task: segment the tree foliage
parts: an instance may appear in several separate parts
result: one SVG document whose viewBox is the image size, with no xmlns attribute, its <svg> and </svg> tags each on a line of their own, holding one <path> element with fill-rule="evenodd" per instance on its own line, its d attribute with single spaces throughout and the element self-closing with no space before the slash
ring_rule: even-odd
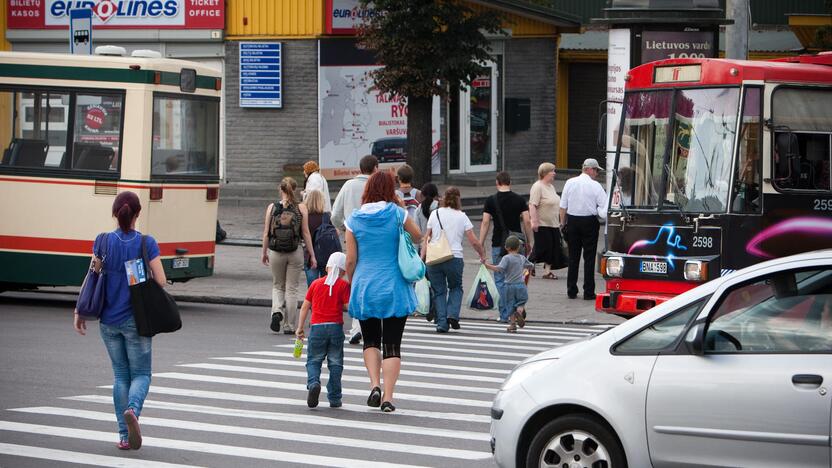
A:
<svg viewBox="0 0 832 468">
<path fill-rule="evenodd" d="M 501 19 L 498 13 L 488 10 L 478 13 L 460 1 L 422 0 L 362 0 L 362 6 L 372 5 L 377 13 L 359 28 L 359 44 L 374 51 L 384 67 L 373 72 L 372 77 L 378 90 L 406 98 L 419 97 L 446 96 L 451 89 L 463 89 L 481 71 L 477 63 L 489 60 L 488 47 L 490 42 L 485 33 L 501 33 Z"/>
</svg>

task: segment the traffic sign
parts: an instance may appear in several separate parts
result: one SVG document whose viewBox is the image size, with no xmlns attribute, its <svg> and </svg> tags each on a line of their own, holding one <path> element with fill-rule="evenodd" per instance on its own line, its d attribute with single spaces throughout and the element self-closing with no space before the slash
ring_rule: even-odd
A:
<svg viewBox="0 0 832 468">
<path fill-rule="evenodd" d="M 70 35 L 69 39 L 70 43 L 70 54 L 88 55 L 92 55 L 92 10 L 88 8 L 76 9 L 70 10 Z"/>
<path fill-rule="evenodd" d="M 282 108 L 282 42 L 239 42 L 239 103 L 240 107 L 265 108 Z"/>
</svg>

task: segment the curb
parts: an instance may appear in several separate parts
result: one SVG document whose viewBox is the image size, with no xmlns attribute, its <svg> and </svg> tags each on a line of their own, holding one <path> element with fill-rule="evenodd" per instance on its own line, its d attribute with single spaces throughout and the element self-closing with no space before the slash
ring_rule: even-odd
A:
<svg viewBox="0 0 832 468">
<path fill-rule="evenodd" d="M 271 300 L 267 299 L 238 297 L 216 296 L 202 296 L 187 294 L 171 294 L 174 299 L 179 302 L 228 305 L 262 307 L 271 307 Z M 67 291 L 33 290 L 22 290 L 20 291 L 8 291 L 12 293 L 37 294 L 44 294 L 66 297 L 58 297 L 53 299 L 74 303 L 77 299 L 77 292 Z M 619 324 L 600 321 L 590 321 L 585 320 L 527 320 L 527 323 L 583 325 L 587 326 L 598 325 L 608 325 L 613 327 Z M 466 320 L 485 322 L 491 322 L 491 319 L 474 317 L 462 317 Z"/>
</svg>

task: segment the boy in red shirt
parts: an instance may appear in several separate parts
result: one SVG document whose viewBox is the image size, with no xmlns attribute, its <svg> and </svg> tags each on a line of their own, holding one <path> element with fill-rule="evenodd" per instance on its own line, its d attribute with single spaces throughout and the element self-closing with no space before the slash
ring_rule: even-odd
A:
<svg viewBox="0 0 832 468">
<path fill-rule="evenodd" d="M 344 280 L 346 256 L 340 252 L 335 252 L 329 257 L 326 268 L 327 276 L 314 280 L 309 287 L 299 315 L 296 338 L 304 339 L 304 324 L 311 306 L 312 311 L 307 353 L 307 403 L 310 408 L 317 407 L 321 390 L 320 377 L 323 360 L 326 356 L 329 373 L 327 392 L 330 407 L 337 408 L 342 406 L 342 395 L 341 378 L 343 370 L 344 347 L 343 312 L 347 310 L 350 293 L 350 285 Z"/>
</svg>

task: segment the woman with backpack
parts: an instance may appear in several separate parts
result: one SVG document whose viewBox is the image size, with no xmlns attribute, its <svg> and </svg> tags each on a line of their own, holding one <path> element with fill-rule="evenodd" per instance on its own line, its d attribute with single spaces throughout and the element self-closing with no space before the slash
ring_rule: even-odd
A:
<svg viewBox="0 0 832 468">
<path fill-rule="evenodd" d="M 323 193 L 317 190 L 307 192 L 304 204 L 308 212 L 308 223 L 313 246 L 314 257 L 317 261 L 317 268 L 311 268 L 311 255 L 305 254 L 304 270 L 306 275 L 307 287 L 315 280 L 326 275 L 325 266 L 331 254 L 337 252 L 341 252 L 340 239 L 336 229 L 331 222 L 331 213 L 325 210 Z"/>
<path fill-rule="evenodd" d="M 306 206 L 297 202 L 294 195 L 298 185 L 292 177 L 284 177 L 280 185 L 280 201 L 268 205 L 265 215 L 262 242 L 262 263 L 271 267 L 273 279 L 271 317 L 270 329 L 278 333 L 282 326 L 284 334 L 294 334 L 298 315 L 297 307 L 299 279 L 304 265 L 303 250 L 304 246 L 310 257 L 309 265 L 313 269 L 318 269 L 308 224 L 309 218 Z"/>
</svg>

